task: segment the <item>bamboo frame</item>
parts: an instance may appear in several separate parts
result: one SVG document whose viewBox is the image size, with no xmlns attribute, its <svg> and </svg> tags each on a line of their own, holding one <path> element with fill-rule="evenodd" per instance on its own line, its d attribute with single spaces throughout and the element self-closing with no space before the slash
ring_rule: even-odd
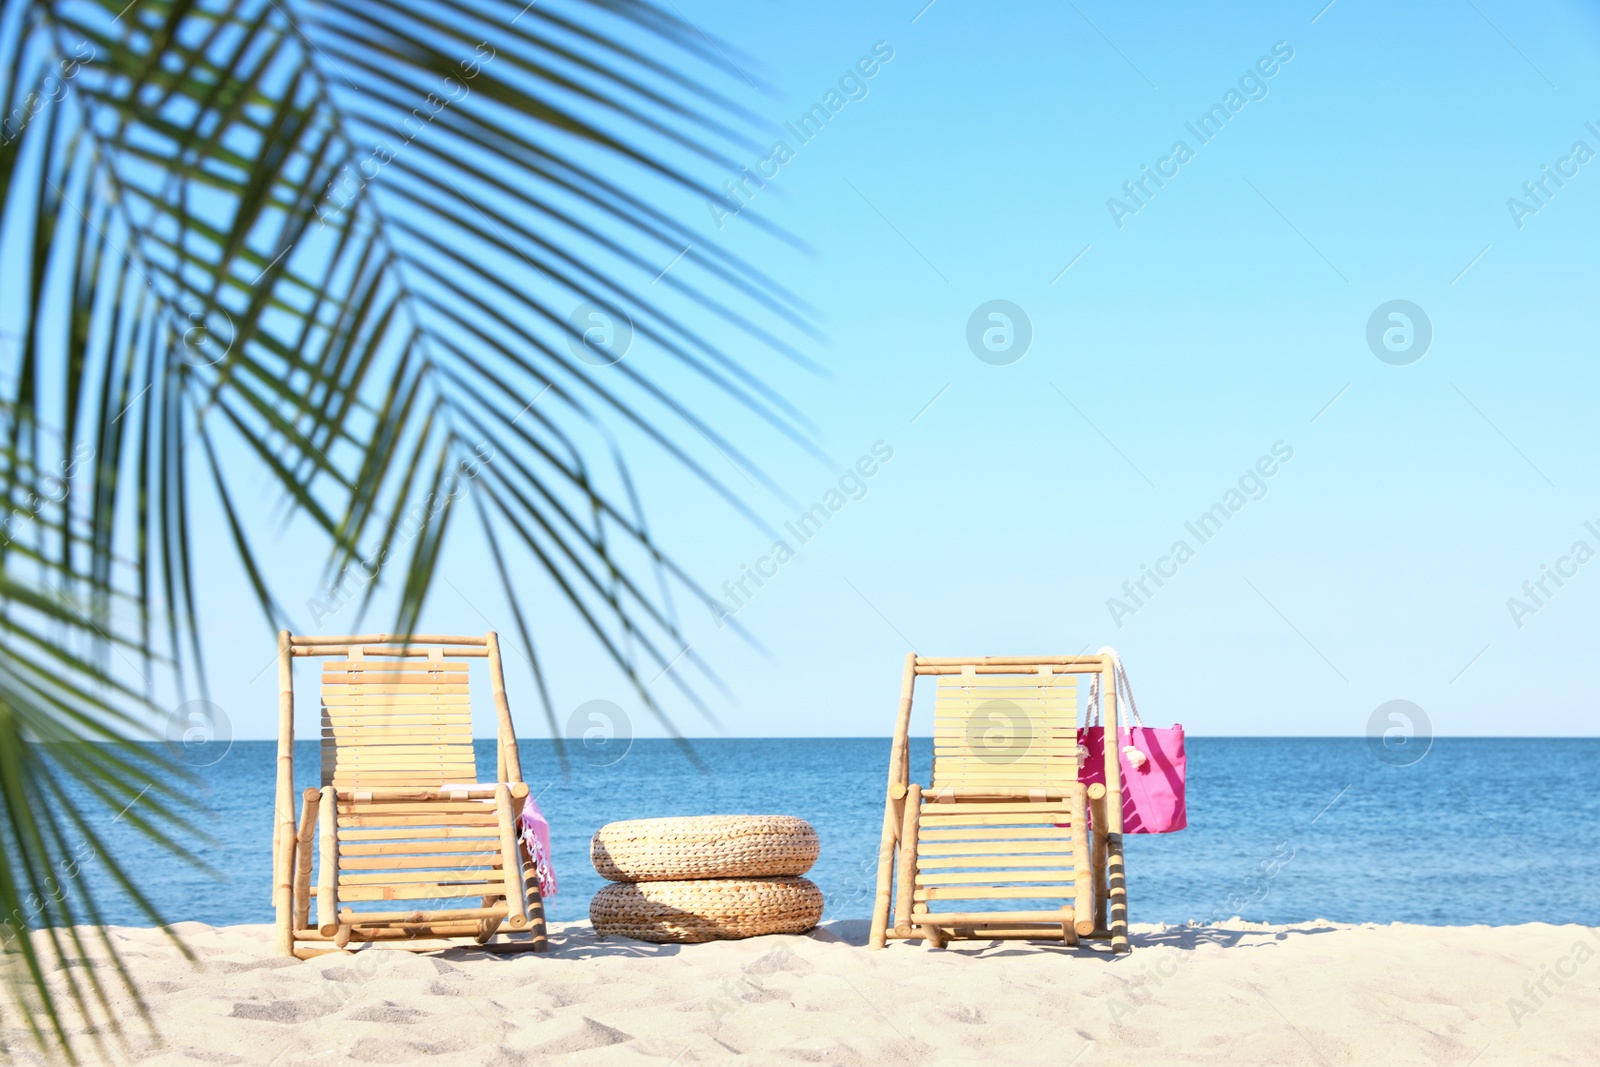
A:
<svg viewBox="0 0 1600 1067">
<path fill-rule="evenodd" d="M 279 728 L 273 843 L 273 893 L 276 954 L 306 959 L 374 941 L 413 951 L 436 951 L 467 940 L 492 951 L 548 951 L 544 909 L 532 858 L 516 837 L 517 806 L 528 796 L 505 686 L 498 636 L 404 635 L 303 636 L 281 631 L 278 636 Z M 487 659 L 496 717 L 496 781 L 443 789 L 437 779 L 416 781 L 419 766 L 438 771 L 468 765 L 437 746 L 460 743 L 440 733 L 460 727 L 418 727 L 403 734 L 374 733 L 371 726 L 324 728 L 322 741 L 325 774 L 345 761 L 378 784 L 356 788 L 333 784 L 304 790 L 299 826 L 295 824 L 293 660 L 298 657 L 339 657 L 359 661 L 381 657 L 452 661 L 463 657 Z M 415 896 L 420 885 L 435 891 L 427 909 L 359 913 L 347 902 Z M 438 697 L 470 713 L 465 686 L 453 678 L 434 685 L 462 695 Z M 478 892 L 452 906 L 467 884 L 451 874 L 469 872 Z M 411 856 L 391 868 L 382 866 L 388 856 Z M 519 935 L 515 941 L 491 941 L 498 932 Z M 360 719 L 360 712 L 334 710 L 337 717 Z M 341 854 L 351 857 L 350 871 L 341 870 Z M 439 872 L 431 878 L 422 872 L 436 862 Z M 313 886 L 313 849 L 320 857 Z M 403 667 L 408 672 L 433 670 L 419 665 Z M 374 739 L 387 748 L 361 748 Z M 465 663 L 451 672 L 465 678 Z M 383 679 L 363 684 L 388 686 Z"/>
<path fill-rule="evenodd" d="M 289 871 L 295 847 L 290 835 L 297 836 L 293 822 L 293 733 L 294 703 L 289 633 L 281 630 L 278 636 L 279 728 L 273 845 L 275 928 L 275 953 L 283 956 L 292 950 L 293 902 Z"/>
<path fill-rule="evenodd" d="M 315 835 L 321 794 L 319 789 L 307 788 L 303 795 L 303 811 L 296 843 L 296 870 L 293 888 L 293 931 L 308 928 L 310 908 L 310 883 L 312 871 L 312 843 Z"/>
<path fill-rule="evenodd" d="M 913 653 L 905 658 L 890 761 L 869 947 L 880 950 L 890 938 L 921 938 L 935 948 L 952 938 L 1023 938 L 1060 940 L 1071 946 L 1081 939 L 1109 940 L 1114 953 L 1128 952 L 1126 879 L 1122 847 L 1122 798 L 1113 659 L 1108 655 L 1045 657 L 920 657 Z M 994 782 L 928 790 L 910 781 L 909 731 L 916 678 L 926 676 L 1023 674 L 1099 674 L 1106 782 L 1089 787 L 1041 788 L 1024 782 L 1006 783 L 1004 773 L 994 774 Z M 1071 847 L 1072 898 L 1056 910 L 968 912 L 933 912 L 926 901 L 914 899 L 919 839 L 944 827 L 1051 824 L 1050 814 L 1067 805 L 1069 833 L 1060 843 Z M 1055 845 L 1029 844 L 1022 851 L 1041 855 L 1048 849 L 1065 859 Z M 940 885 L 929 886 L 928 899 L 960 899 L 959 895 L 933 893 Z M 1025 898 L 1025 889 L 998 892 L 997 897 Z M 922 818 L 936 813 L 949 804 L 934 826 Z"/>
</svg>

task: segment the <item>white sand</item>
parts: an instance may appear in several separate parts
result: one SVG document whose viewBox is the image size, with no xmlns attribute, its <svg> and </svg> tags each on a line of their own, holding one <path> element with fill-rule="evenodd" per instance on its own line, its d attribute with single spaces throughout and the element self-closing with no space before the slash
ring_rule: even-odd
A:
<svg viewBox="0 0 1600 1067">
<path fill-rule="evenodd" d="M 460 950 L 432 957 L 385 951 L 300 962 L 270 957 L 268 927 L 213 928 L 193 923 L 177 927 L 202 962 L 189 965 L 155 930 L 117 929 L 113 934 L 143 988 L 165 1044 L 130 1026 L 129 1059 L 145 1064 L 618 1064 L 761 1063 L 895 1064 L 1392 1063 L 1466 1065 L 1600 1062 L 1600 932 L 1577 926 L 1456 927 L 1225 924 L 1190 928 L 1136 927 L 1134 954 L 1116 958 L 1054 946 L 987 942 L 936 952 L 916 943 L 893 943 L 882 953 L 864 949 L 865 923 L 833 923 L 809 935 L 676 947 L 594 937 L 586 923 L 559 926 L 552 954 L 495 957 Z M 16 1063 L 34 1061 L 26 1038 L 8 1011 L 6 1042 Z"/>
</svg>

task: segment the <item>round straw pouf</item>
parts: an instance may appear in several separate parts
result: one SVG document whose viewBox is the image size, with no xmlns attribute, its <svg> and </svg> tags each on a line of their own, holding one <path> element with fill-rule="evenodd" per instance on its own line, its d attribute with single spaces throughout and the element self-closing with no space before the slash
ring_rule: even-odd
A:
<svg viewBox="0 0 1600 1067">
<path fill-rule="evenodd" d="M 592 837 L 591 849 L 592 864 L 603 877 L 616 882 L 647 882 L 726 878 L 797 876 L 809 870 L 819 855 L 820 843 L 815 830 L 804 819 L 783 815 L 748 815 L 740 816 L 702 816 L 632 820 L 607 824 Z"/>
<path fill-rule="evenodd" d="M 820 920 L 824 905 L 823 893 L 814 883 L 802 877 L 770 877 L 615 883 L 604 886 L 591 900 L 590 919 L 596 934 L 625 936 L 660 943 L 692 943 L 775 934 L 799 934 L 811 929 Z"/>
</svg>

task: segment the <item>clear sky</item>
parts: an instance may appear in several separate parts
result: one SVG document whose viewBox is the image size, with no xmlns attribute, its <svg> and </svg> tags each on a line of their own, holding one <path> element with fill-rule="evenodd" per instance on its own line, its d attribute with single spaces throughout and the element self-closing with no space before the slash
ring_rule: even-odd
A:
<svg viewBox="0 0 1600 1067">
<path fill-rule="evenodd" d="M 886 735 L 891 728 L 902 655 L 1069 654 L 1114 644 L 1124 655 L 1146 720 L 1199 734 L 1362 735 L 1375 708 L 1393 698 L 1416 702 L 1440 735 L 1584 735 L 1595 733 L 1600 533 L 1594 324 L 1600 267 L 1600 10 L 1572 2 L 1529 10 L 1502 0 L 1207 5 L 1075 3 L 789 4 L 675 0 L 679 12 L 729 47 L 731 92 L 770 121 L 787 151 L 752 154 L 751 166 L 777 170 L 748 206 L 804 241 L 802 252 L 701 201 L 672 206 L 708 243 L 724 241 L 815 306 L 825 338 L 804 348 L 826 371 L 813 376 L 753 349 L 747 358 L 812 419 L 829 466 L 730 415 L 723 422 L 791 498 L 755 489 L 699 440 L 684 445 L 722 471 L 787 542 L 779 564 L 771 536 L 732 514 L 658 456 L 640 455 L 635 473 L 657 537 L 713 592 L 759 565 L 771 576 L 727 603 L 764 652 L 680 596 L 687 631 L 729 690 L 709 697 L 727 734 Z M 273 677 L 241 678 L 272 658 L 270 635 L 227 565 L 212 559 L 212 678 L 239 736 L 272 736 Z M 565 613 L 537 602 L 532 611 L 562 717 L 592 699 L 616 701 L 640 734 L 659 733 Z M 423 619 L 427 630 L 513 628 L 472 533 L 459 533 Z M 512 656 L 509 683 L 524 733 L 541 732 L 527 669 Z M 787 128 L 836 89 L 843 104 L 805 142 Z M 817 502 L 842 504 L 804 544 L 783 527 Z M 659 685 L 686 734 L 719 733 Z M 288 574 L 285 601 L 313 594 L 313 576 Z"/>
</svg>

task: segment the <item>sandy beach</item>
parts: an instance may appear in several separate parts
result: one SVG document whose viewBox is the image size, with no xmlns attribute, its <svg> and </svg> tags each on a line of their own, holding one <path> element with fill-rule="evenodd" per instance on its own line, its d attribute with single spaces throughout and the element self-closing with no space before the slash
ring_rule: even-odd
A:
<svg viewBox="0 0 1600 1067">
<path fill-rule="evenodd" d="M 369 951 L 302 962 L 271 957 L 268 926 L 177 926 L 200 961 L 191 965 L 154 929 L 115 928 L 113 935 L 145 992 L 162 1041 L 131 1029 L 128 1060 L 147 1064 L 427 1063 L 440 1065 L 749 1063 L 908 1064 L 1404 1063 L 1458 1065 L 1595 1062 L 1600 1028 L 1600 932 L 1578 926 L 1459 927 L 1223 924 L 1201 927 L 1134 926 L 1135 952 L 1122 958 L 1025 943 L 981 942 L 938 952 L 910 942 L 869 953 L 864 922 L 835 922 L 804 935 L 674 947 L 595 937 L 587 924 L 556 925 L 551 955 L 500 956 L 456 950 L 437 955 Z M 13 1015 L 5 1037 L 15 1063 L 37 1062 Z"/>
</svg>

